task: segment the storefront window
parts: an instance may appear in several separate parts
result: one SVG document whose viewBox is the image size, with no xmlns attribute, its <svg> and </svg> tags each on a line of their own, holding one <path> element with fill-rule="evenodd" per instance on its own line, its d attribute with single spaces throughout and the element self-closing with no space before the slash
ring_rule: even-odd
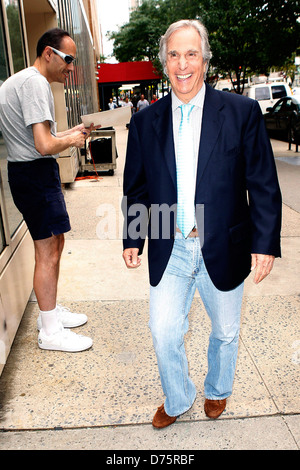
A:
<svg viewBox="0 0 300 470">
<path fill-rule="evenodd" d="M 2 214 L 2 207 L 0 207 L 0 253 L 2 252 L 6 244 L 4 232 L 4 226 Z M 2 143 L 3 139 L 2 138 L 1 131 L 0 134 L 0 166 L 1 176 L 2 174 L 2 168 L 4 160 L 2 158 L 2 147 L 3 149 Z M 1 184 L 1 179 L 0 182 Z"/>
<path fill-rule="evenodd" d="M 6 56 L 4 46 L 3 36 L 2 23 L 2 18 L 1 18 L 0 28 L 1 26 L 0 37 L 0 87 L 8 75 L 8 72 Z M 0 208 L 0 251 L 1 253 L 5 246 L 4 228 L 2 214 L 2 208 Z M 3 157 L 3 153 L 5 154 L 2 135 L 0 131 L 0 170 L 2 175 Z"/>
<path fill-rule="evenodd" d="M 9 28 L 9 32 L 11 47 L 13 62 L 14 69 L 14 73 L 15 73 L 25 68 L 25 62 L 24 57 L 22 31 L 20 18 L 19 9 L 18 5 L 8 0 L 5 0 L 6 8 L 7 19 Z"/>
<path fill-rule="evenodd" d="M 96 95 L 96 86 L 93 49 L 91 47 L 92 38 L 91 38 L 88 24 L 82 10 L 82 2 L 79 0 L 62 0 L 59 2 L 60 16 L 60 27 L 67 30 L 75 41 L 77 49 L 77 59 L 74 71 L 69 77 L 65 86 L 65 94 L 67 110 L 68 124 L 71 127 L 81 122 L 81 115 L 94 112 L 94 98 Z"/>
<path fill-rule="evenodd" d="M 5 212 L 7 216 L 10 235 L 12 236 L 22 221 L 22 216 L 15 206 L 13 202 L 8 182 L 7 167 L 7 153 L 2 134 L 0 130 L 0 161 L 1 183 L 1 189 L 5 205 Z M 7 78 L 8 78 L 9 74 L 6 52 L 3 30 L 3 25 L 2 18 L 0 18 L 0 87 Z M 4 236 L 5 231 L 3 225 L 4 209 L 2 206 L 0 209 L 0 253 L 7 244 L 8 240 L 5 241 Z"/>
<path fill-rule="evenodd" d="M 8 182 L 7 165 L 7 154 L 5 145 L 3 139 L 1 131 L 0 134 L 0 160 L 1 180 L 4 197 L 6 212 L 8 221 L 8 225 L 9 231 L 12 237 L 23 220 L 22 214 L 18 210 L 14 204 L 10 190 Z M 2 218 L 0 222 L 2 224 Z"/>
</svg>

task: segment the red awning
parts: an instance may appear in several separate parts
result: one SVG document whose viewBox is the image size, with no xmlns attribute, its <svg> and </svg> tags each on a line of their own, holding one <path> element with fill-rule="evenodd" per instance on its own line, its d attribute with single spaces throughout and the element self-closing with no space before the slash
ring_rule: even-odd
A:
<svg viewBox="0 0 300 470">
<path fill-rule="evenodd" d="M 113 64 L 102 63 L 98 65 L 98 82 L 102 84 L 109 83 L 132 83 L 136 82 L 145 81 L 159 80 L 162 78 L 162 74 L 158 73 L 154 67 L 152 61 L 139 61 L 135 62 L 125 62 L 121 63 Z"/>
</svg>

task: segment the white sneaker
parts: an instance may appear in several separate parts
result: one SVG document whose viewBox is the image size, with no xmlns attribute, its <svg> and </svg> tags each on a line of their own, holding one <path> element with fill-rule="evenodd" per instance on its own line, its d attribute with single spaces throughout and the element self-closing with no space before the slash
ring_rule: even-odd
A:
<svg viewBox="0 0 300 470">
<path fill-rule="evenodd" d="M 71 312 L 70 309 L 57 304 L 57 313 L 58 319 L 62 324 L 64 328 L 71 328 L 78 327 L 86 323 L 88 319 L 88 317 L 84 314 L 79 314 Z M 40 330 L 42 329 L 42 321 L 41 316 L 40 314 L 37 320 L 37 329 Z"/>
<path fill-rule="evenodd" d="M 46 335 L 43 329 L 40 330 L 38 337 L 38 344 L 41 349 L 50 350 L 69 352 L 79 352 L 88 349 L 92 346 L 93 342 L 91 338 L 81 335 L 75 333 L 70 330 L 66 329 L 62 327 L 55 333 L 51 335 Z"/>
</svg>

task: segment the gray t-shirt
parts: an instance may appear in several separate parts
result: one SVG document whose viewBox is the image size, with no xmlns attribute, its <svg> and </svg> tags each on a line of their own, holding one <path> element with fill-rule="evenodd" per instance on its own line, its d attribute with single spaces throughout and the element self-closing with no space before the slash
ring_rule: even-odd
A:
<svg viewBox="0 0 300 470">
<path fill-rule="evenodd" d="M 137 109 L 138 107 L 140 111 L 141 110 L 149 106 L 149 102 L 145 99 L 143 100 L 139 100 L 137 105 Z"/>
<path fill-rule="evenodd" d="M 8 161 L 12 162 L 23 161 L 31 161 L 39 158 L 52 157 L 57 158 L 59 155 L 52 155 L 42 156 L 35 148 L 32 129 L 32 125 L 38 123 L 48 121 L 50 125 L 51 134 L 56 136 L 56 127 L 53 94 L 49 83 L 45 77 L 34 67 L 29 67 L 13 75 L 6 80 L 0 88 L 0 126 L 2 131 L 8 154 Z"/>
</svg>

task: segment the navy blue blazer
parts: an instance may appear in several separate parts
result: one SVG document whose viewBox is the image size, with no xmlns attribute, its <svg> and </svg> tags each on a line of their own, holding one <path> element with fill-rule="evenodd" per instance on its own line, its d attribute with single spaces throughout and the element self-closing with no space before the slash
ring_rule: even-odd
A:
<svg viewBox="0 0 300 470">
<path fill-rule="evenodd" d="M 201 234 L 202 253 L 207 270 L 214 285 L 220 290 L 226 291 L 235 288 L 249 275 L 251 266 L 251 253 L 256 253 L 280 256 L 281 196 L 273 154 L 259 105 L 256 101 L 239 95 L 217 91 L 206 84 L 206 89 L 198 161 L 195 200 L 198 230 Z M 146 207 L 144 217 L 148 217 L 148 257 L 150 282 L 154 287 L 158 284 L 167 265 L 174 244 L 176 214 L 166 217 L 167 212 L 162 209 L 163 218 L 157 227 L 157 207 L 176 207 L 177 198 L 175 154 L 173 136 L 171 98 L 169 94 L 144 110 L 133 115 L 130 124 L 124 173 L 124 187 L 123 212 L 125 218 L 123 244 L 124 248 L 136 247 L 142 253 L 146 235 L 141 213 L 135 210 L 140 207 Z M 168 230 L 161 229 L 162 223 L 167 223 Z M 140 230 L 140 236 L 136 237 L 134 229 Z M 155 212 L 155 230 L 153 230 L 153 216 Z"/>
</svg>

